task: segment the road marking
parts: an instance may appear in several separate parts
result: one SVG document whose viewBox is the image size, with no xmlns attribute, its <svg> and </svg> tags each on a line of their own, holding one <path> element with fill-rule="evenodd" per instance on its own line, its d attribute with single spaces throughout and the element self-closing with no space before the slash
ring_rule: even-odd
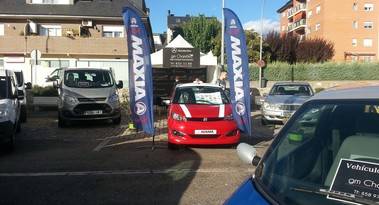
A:
<svg viewBox="0 0 379 205">
<path fill-rule="evenodd" d="M 40 177 L 61 176 L 90 176 L 113 175 L 144 175 L 149 174 L 147 175 L 159 174 L 182 173 L 239 173 L 243 172 L 246 173 L 252 173 L 255 169 L 248 168 L 246 169 L 173 169 L 151 170 L 125 170 L 103 171 L 93 171 L 71 172 L 51 172 L 29 173 L 0 173 L 0 177 Z"/>
<path fill-rule="evenodd" d="M 93 151 L 96 152 L 98 152 L 103 148 L 114 138 L 115 138 L 114 136 L 112 137 L 108 137 L 103 140 L 97 147 L 95 147 Z"/>
</svg>

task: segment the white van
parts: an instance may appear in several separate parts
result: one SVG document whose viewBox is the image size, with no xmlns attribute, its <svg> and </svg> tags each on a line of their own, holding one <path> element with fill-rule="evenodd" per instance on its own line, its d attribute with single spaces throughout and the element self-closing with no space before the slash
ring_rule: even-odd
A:
<svg viewBox="0 0 379 205">
<path fill-rule="evenodd" d="M 14 147 L 15 139 L 15 134 L 21 130 L 20 118 L 21 108 L 21 103 L 20 101 L 24 99 L 24 94 L 22 90 L 18 90 L 18 84 L 17 79 L 13 71 L 8 70 L 4 70 L 0 69 L 0 144 L 4 146 L 4 150 L 8 151 L 12 151 Z"/>
</svg>

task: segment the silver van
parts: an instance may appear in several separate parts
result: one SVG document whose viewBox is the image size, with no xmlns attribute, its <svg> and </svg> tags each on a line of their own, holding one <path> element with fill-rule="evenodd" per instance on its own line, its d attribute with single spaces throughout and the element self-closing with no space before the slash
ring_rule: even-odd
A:
<svg viewBox="0 0 379 205">
<path fill-rule="evenodd" d="M 116 84 L 114 76 L 110 69 L 94 68 L 64 68 L 60 74 L 59 80 L 54 83 L 54 85 L 58 90 L 59 95 L 58 104 L 58 127 L 66 127 L 71 121 L 96 120 L 102 120 L 111 119 L 114 124 L 120 124 L 121 120 L 121 113 L 118 90 L 124 87 L 122 81 L 120 81 Z"/>
</svg>

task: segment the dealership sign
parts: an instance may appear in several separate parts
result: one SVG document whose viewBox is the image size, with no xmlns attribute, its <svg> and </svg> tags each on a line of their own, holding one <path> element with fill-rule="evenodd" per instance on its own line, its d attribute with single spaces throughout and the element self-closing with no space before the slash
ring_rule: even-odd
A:
<svg viewBox="0 0 379 205">
<path fill-rule="evenodd" d="M 196 48 L 164 48 L 163 51 L 163 66 L 166 67 L 171 67 L 190 68 L 199 68 L 200 66 L 200 50 Z"/>
<path fill-rule="evenodd" d="M 379 164 L 377 163 L 368 162 L 356 160 L 345 159 L 341 159 L 336 173 L 332 184 L 330 188 L 330 192 L 337 193 L 341 193 L 352 196 L 357 199 L 364 200 L 377 203 L 379 202 Z M 342 200 L 336 197 L 329 195 L 328 198 L 351 203 L 350 201 L 346 200 Z"/>
</svg>

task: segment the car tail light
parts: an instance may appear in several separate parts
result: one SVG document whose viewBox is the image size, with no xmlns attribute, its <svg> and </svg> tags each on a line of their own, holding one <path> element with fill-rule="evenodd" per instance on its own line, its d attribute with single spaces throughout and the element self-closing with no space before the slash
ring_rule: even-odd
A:
<svg viewBox="0 0 379 205">
<path fill-rule="evenodd" d="M 236 130 L 238 129 L 234 130 L 230 132 L 229 131 L 226 135 L 227 137 L 236 136 L 238 134 L 238 130 Z"/>
<path fill-rule="evenodd" d="M 185 136 L 185 134 L 179 131 L 175 130 L 173 130 L 172 133 L 173 135 L 181 137 Z"/>
<path fill-rule="evenodd" d="M 223 118 L 226 120 L 230 120 L 230 121 L 235 119 L 233 119 L 233 115 L 232 114 L 228 115 L 227 115 Z"/>
<path fill-rule="evenodd" d="M 172 118 L 177 121 L 187 121 L 187 119 L 185 117 L 173 112 L 172 114 Z"/>
</svg>

